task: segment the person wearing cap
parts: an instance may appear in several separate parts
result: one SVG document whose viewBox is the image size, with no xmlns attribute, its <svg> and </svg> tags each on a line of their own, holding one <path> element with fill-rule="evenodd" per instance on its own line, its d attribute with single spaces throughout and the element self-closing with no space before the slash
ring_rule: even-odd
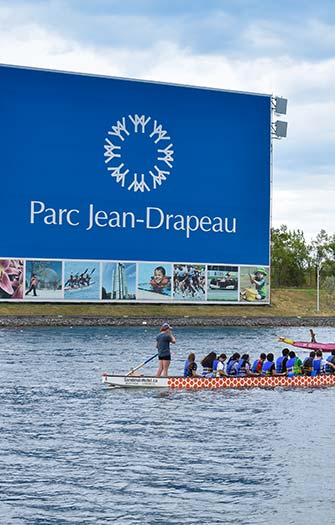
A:
<svg viewBox="0 0 335 525">
<path fill-rule="evenodd" d="M 266 283 L 265 278 L 267 275 L 267 273 L 264 268 L 256 268 L 256 269 L 255 273 L 250 275 L 250 280 L 251 284 L 254 284 L 257 292 L 257 296 L 255 297 L 259 300 L 262 300 L 266 298 Z"/>
<path fill-rule="evenodd" d="M 158 368 L 156 374 L 157 377 L 161 376 L 166 377 L 168 376 L 168 370 L 171 360 L 170 343 L 176 344 L 176 340 L 171 332 L 171 328 L 168 323 L 164 322 L 161 327 L 159 335 L 156 338 L 156 347 L 158 351 L 158 357 L 159 361 Z"/>
</svg>

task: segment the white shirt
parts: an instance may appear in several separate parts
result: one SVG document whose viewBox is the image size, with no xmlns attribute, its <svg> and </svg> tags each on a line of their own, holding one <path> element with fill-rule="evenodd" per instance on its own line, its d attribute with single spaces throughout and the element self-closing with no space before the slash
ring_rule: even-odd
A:
<svg viewBox="0 0 335 525">
<path fill-rule="evenodd" d="M 219 371 L 223 371 L 225 370 L 225 366 L 224 362 L 223 362 L 219 360 L 219 363 L 218 361 L 216 372 L 217 370 L 217 377 L 220 377 L 220 375 Z"/>
</svg>

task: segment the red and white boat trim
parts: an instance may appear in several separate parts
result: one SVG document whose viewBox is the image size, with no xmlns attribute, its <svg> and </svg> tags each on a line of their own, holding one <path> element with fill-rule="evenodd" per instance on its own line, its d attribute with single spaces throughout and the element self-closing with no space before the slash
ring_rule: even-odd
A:
<svg viewBox="0 0 335 525">
<path fill-rule="evenodd" d="M 252 377 L 196 378 L 187 378 L 178 376 L 174 376 L 166 378 L 162 377 L 146 376 L 134 376 L 118 375 L 103 373 L 102 378 L 103 383 L 111 387 L 136 388 L 160 388 L 183 389 L 214 389 L 265 388 L 273 388 L 277 387 L 294 388 L 305 388 L 326 387 L 335 386 L 335 374 L 311 376 L 301 376 L 287 377 L 283 376 L 267 377 L 266 376 Z"/>
</svg>

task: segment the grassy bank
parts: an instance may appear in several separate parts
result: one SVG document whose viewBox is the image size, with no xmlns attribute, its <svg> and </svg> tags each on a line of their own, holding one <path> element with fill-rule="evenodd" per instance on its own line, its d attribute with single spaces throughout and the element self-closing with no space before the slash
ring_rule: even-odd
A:
<svg viewBox="0 0 335 525">
<path fill-rule="evenodd" d="M 184 305 L 154 304 L 149 305 L 137 304 L 56 304 L 34 303 L 0 303 L 0 316 L 39 316 L 43 315 L 56 316 L 101 316 L 120 317 L 124 316 L 135 317 L 174 317 L 178 316 L 209 317 L 236 316 L 264 317 L 315 316 L 335 317 L 335 310 L 328 297 L 321 291 L 320 304 L 320 313 L 316 314 L 316 289 L 272 289 L 271 306 L 265 305 L 254 306 L 254 302 L 246 306 L 232 305 Z"/>
</svg>

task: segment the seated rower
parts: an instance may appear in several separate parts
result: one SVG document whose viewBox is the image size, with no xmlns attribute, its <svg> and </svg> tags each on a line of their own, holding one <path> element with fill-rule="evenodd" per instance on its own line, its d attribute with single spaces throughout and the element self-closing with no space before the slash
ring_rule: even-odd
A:
<svg viewBox="0 0 335 525">
<path fill-rule="evenodd" d="M 261 375 L 266 376 L 283 376 L 287 374 L 285 373 L 280 373 L 276 372 L 276 367 L 274 361 L 274 354 L 272 353 L 268 353 L 266 357 L 266 361 L 263 364 L 262 368 Z"/>
<path fill-rule="evenodd" d="M 185 377 L 187 377 L 188 368 L 190 363 L 189 358 L 190 357 L 188 357 L 185 362 L 184 366 L 184 370 L 183 375 Z"/>
<path fill-rule="evenodd" d="M 206 356 L 205 356 L 201 362 L 203 369 L 202 375 L 206 377 L 213 377 L 213 362 L 214 362 L 216 358 L 216 354 L 215 352 L 211 352 Z"/>
<path fill-rule="evenodd" d="M 316 355 L 315 351 L 311 351 L 308 357 L 305 358 L 301 367 L 303 375 L 311 376 L 311 374 L 313 367 L 313 361 Z"/>
<path fill-rule="evenodd" d="M 260 374 L 262 369 L 263 364 L 266 359 L 266 355 L 265 353 L 261 353 L 258 359 L 255 360 L 252 366 L 251 372 Z"/>
<path fill-rule="evenodd" d="M 216 366 L 216 377 L 228 376 L 225 370 L 225 368 L 224 361 L 226 360 L 226 356 L 223 352 L 222 354 L 220 354 L 218 358 L 218 362 Z"/>
<path fill-rule="evenodd" d="M 301 373 L 301 369 L 302 363 L 301 359 L 297 356 L 296 355 L 294 351 L 290 351 L 289 354 L 289 358 L 286 364 L 287 371 L 287 375 L 290 376 L 300 375 Z"/>
<path fill-rule="evenodd" d="M 289 354 L 289 350 L 288 348 L 284 348 L 282 351 L 282 355 L 277 358 L 276 363 L 276 372 L 279 373 L 283 373 L 287 371 L 286 366 L 288 359 Z"/>
<path fill-rule="evenodd" d="M 203 376 L 199 374 L 197 374 L 197 365 L 195 361 L 195 355 L 194 353 L 190 353 L 187 360 L 189 364 L 186 372 L 186 376 L 184 377 L 197 377 L 199 378 Z"/>
<path fill-rule="evenodd" d="M 258 374 L 251 371 L 250 359 L 248 354 L 244 354 L 239 361 L 237 368 L 237 376 L 240 377 L 253 376 L 257 376 Z"/>
<path fill-rule="evenodd" d="M 226 369 L 227 375 L 232 376 L 236 376 L 237 374 L 237 369 L 240 357 L 241 357 L 239 353 L 237 352 L 236 352 L 229 358 Z"/>
<path fill-rule="evenodd" d="M 323 355 L 321 350 L 317 350 L 316 353 L 314 360 L 313 358 L 312 366 L 312 370 L 311 375 L 315 376 L 321 374 L 325 372 L 326 362 L 323 358 Z"/>
<path fill-rule="evenodd" d="M 335 372 L 335 351 L 334 349 L 328 357 L 327 357 L 325 369 L 326 373 L 330 374 L 334 374 Z"/>
</svg>

